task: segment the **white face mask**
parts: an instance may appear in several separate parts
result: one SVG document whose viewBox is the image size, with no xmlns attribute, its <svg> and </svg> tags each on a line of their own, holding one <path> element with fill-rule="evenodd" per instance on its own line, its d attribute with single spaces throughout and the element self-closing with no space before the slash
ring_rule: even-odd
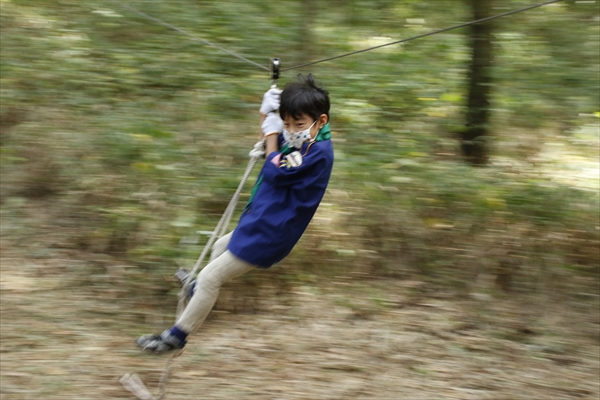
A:
<svg viewBox="0 0 600 400">
<path fill-rule="evenodd" d="M 304 130 L 295 133 L 291 133 L 286 129 L 283 130 L 283 136 L 287 144 L 292 147 L 299 149 L 301 149 L 303 143 L 311 140 L 311 135 L 310 131 L 317 121 L 315 120 L 312 125 L 308 128 Z"/>
</svg>

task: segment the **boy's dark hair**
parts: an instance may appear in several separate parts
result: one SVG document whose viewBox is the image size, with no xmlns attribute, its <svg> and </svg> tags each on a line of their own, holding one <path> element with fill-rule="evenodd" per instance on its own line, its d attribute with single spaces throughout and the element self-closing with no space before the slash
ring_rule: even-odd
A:
<svg viewBox="0 0 600 400">
<path fill-rule="evenodd" d="M 316 83 L 313 75 L 309 73 L 305 76 L 301 74 L 298 75 L 298 81 L 287 84 L 281 94 L 279 112 L 282 119 L 289 115 L 295 119 L 299 119 L 302 114 L 307 114 L 316 121 L 322 114 L 326 114 L 329 118 L 330 103 L 328 91 Z"/>
</svg>

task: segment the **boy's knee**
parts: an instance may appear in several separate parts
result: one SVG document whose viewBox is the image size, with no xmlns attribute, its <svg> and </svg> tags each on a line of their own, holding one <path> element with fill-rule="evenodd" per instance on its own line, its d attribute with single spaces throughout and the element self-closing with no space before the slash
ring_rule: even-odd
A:
<svg viewBox="0 0 600 400">
<path fill-rule="evenodd" d="M 210 256 L 211 261 L 215 259 L 225 252 L 227 249 L 231 235 L 231 233 L 230 233 L 226 235 L 225 235 L 217 240 L 213 245 L 211 251 L 211 258 Z"/>
<path fill-rule="evenodd" d="M 197 285 L 205 289 L 212 290 L 210 291 L 217 290 L 222 286 L 223 282 L 224 283 L 222 278 L 218 272 L 215 268 L 206 268 L 199 272 L 197 281 Z"/>
<path fill-rule="evenodd" d="M 226 236 L 224 236 L 220 238 L 213 244 L 212 249 L 213 252 L 216 251 L 220 250 L 227 246 L 227 243 Z"/>
</svg>

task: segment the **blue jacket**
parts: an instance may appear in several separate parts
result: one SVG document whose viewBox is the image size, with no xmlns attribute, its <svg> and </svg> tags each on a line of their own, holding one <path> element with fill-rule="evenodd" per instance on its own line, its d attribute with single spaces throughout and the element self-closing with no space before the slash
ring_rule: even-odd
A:
<svg viewBox="0 0 600 400">
<path fill-rule="evenodd" d="M 280 261 L 289 254 L 304 232 L 316 211 L 328 185 L 333 165 L 333 149 L 330 137 L 329 125 L 327 124 L 320 131 L 315 142 L 303 144 L 301 151 L 302 156 L 302 165 L 293 167 L 285 164 L 286 150 L 271 153 L 266 159 L 258 178 L 250 201 L 243 213 L 229 243 L 228 249 L 237 257 L 261 268 L 267 268 Z M 281 133 L 279 139 L 281 148 L 283 141 Z"/>
</svg>

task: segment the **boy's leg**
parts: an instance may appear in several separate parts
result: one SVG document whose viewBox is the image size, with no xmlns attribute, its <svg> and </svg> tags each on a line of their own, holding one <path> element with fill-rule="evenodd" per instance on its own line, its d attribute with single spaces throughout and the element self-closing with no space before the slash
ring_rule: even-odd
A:
<svg viewBox="0 0 600 400">
<path fill-rule="evenodd" d="M 199 274 L 196 283 L 194 294 L 175 325 L 184 332 L 190 333 L 198 329 L 208 315 L 215 303 L 217 299 L 221 286 L 225 283 L 237 277 L 254 269 L 256 267 L 238 258 L 228 251 L 226 251 L 209 263 Z"/>
<path fill-rule="evenodd" d="M 220 256 L 227 250 L 233 231 L 218 239 L 213 245 L 210 257 L 210 262 L 211 262 Z"/>
<path fill-rule="evenodd" d="M 218 239 L 212 246 L 211 251 L 209 262 L 210 263 L 221 255 L 227 250 L 233 231 Z M 179 269 L 175 275 L 179 280 L 182 286 L 186 283 L 188 279 L 192 278 L 189 272 L 184 269 Z M 187 296 L 190 297 L 192 296 L 195 290 L 195 280 L 194 278 L 188 290 Z"/>
<path fill-rule="evenodd" d="M 144 335 L 137 340 L 138 345 L 145 349 L 159 353 L 181 348 L 185 345 L 187 336 L 201 326 L 216 302 L 221 286 L 226 282 L 252 270 L 255 266 L 235 257 L 230 251 L 226 251 L 208 264 L 200 273 L 196 281 L 195 291 L 193 296 L 174 326 L 159 335 Z"/>
</svg>

